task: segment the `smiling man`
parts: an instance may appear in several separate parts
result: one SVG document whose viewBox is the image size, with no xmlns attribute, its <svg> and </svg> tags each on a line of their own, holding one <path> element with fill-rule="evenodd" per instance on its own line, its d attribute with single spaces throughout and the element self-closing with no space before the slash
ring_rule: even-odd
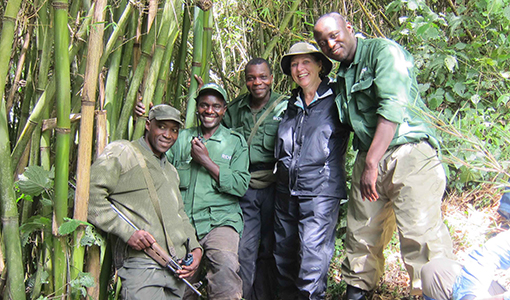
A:
<svg viewBox="0 0 510 300">
<path fill-rule="evenodd" d="M 184 257 L 186 252 L 186 241 L 189 239 L 194 259 L 190 266 L 183 266 L 183 270 L 177 272 L 183 277 L 189 277 L 194 274 L 198 267 L 202 253 L 193 229 L 185 212 L 179 189 L 179 180 L 176 170 L 167 160 L 164 154 L 177 141 L 181 124 L 179 110 L 165 104 L 154 106 L 150 111 L 144 137 L 132 142 L 126 141 L 116 141 L 109 144 L 91 167 L 90 199 L 88 220 L 108 234 L 112 241 L 115 266 L 122 281 L 122 294 L 125 299 L 149 299 L 160 300 L 181 299 L 184 293 L 185 284 L 147 255 L 144 251 L 156 241 L 176 260 Z M 111 204 L 126 215 L 135 225 L 144 230 L 135 230 L 114 211 Z"/>
<path fill-rule="evenodd" d="M 358 151 L 352 174 L 351 192 L 347 211 L 346 257 L 342 266 L 342 275 L 347 284 L 346 299 L 366 299 L 368 292 L 375 288 L 384 270 L 383 250 L 391 238 L 396 227 L 398 231 L 402 256 L 411 281 L 411 295 L 421 294 L 420 269 L 432 258 L 452 255 L 451 239 L 441 216 L 441 202 L 446 182 L 445 173 L 436 152 L 439 145 L 431 130 L 421 116 L 426 109 L 420 97 L 412 56 L 398 44 L 386 39 L 364 39 L 355 37 L 353 26 L 336 12 L 323 15 L 314 26 L 314 36 L 317 43 L 326 56 L 340 62 L 335 87 L 337 105 L 341 122 L 352 127 L 354 133 L 353 148 Z"/>
<path fill-rule="evenodd" d="M 180 178 L 180 187 L 186 212 L 196 230 L 199 241 L 205 252 L 204 256 L 207 268 L 207 291 L 209 299 L 241 299 L 242 293 L 242 281 L 238 274 L 239 269 L 238 254 L 239 241 L 243 226 L 242 214 L 238 199 L 245 194 L 250 178 L 248 170 L 248 150 L 245 139 L 238 133 L 223 126 L 221 122 L 227 110 L 227 95 L 223 88 L 213 83 L 208 83 L 201 88 L 197 97 L 197 116 L 200 122 L 200 126 L 181 131 L 178 140 L 167 154 L 168 160 L 177 168 Z M 197 297 L 188 289 L 184 299 L 192 299 Z M 199 279 L 197 273 L 191 281 Z"/>
<path fill-rule="evenodd" d="M 276 134 L 283 112 L 287 106 L 287 97 L 272 91 L 273 75 L 269 63 L 261 58 L 254 58 L 248 62 L 245 68 L 245 78 L 246 86 L 249 92 L 238 97 L 231 102 L 223 120 L 224 124 L 242 134 L 248 142 L 251 180 L 247 192 L 240 200 L 244 221 L 244 229 L 239 248 L 240 275 L 243 281 L 243 298 L 247 300 L 266 299 L 273 299 L 276 292 L 276 267 L 273 254 L 274 246 L 274 214 L 275 178 L 273 171 L 275 162 L 274 149 Z"/>
</svg>

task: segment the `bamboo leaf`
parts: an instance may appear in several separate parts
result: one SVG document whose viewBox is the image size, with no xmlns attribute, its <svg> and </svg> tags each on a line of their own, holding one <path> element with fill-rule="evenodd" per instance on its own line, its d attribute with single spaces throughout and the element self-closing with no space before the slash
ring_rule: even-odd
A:
<svg viewBox="0 0 510 300">
<path fill-rule="evenodd" d="M 22 225 L 20 227 L 21 238 L 22 246 L 26 245 L 29 237 L 32 233 L 36 231 L 40 231 L 51 228 L 51 219 L 38 215 L 37 215 L 30 218 Z"/>
<path fill-rule="evenodd" d="M 53 188 L 54 168 L 49 171 L 44 169 L 40 166 L 29 166 L 24 173 L 19 176 L 18 186 L 21 192 L 29 195 L 36 196 L 40 195 L 44 191 Z"/>
</svg>

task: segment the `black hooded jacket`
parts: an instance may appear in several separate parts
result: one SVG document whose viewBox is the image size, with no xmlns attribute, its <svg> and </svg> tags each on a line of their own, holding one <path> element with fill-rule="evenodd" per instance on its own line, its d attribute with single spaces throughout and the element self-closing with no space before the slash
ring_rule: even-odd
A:
<svg viewBox="0 0 510 300">
<path fill-rule="evenodd" d="M 317 98 L 306 107 L 301 87 L 292 91 L 292 96 L 289 100 L 287 109 L 279 126 L 275 149 L 275 156 L 277 160 L 277 191 L 288 193 L 293 196 L 330 196 L 346 199 L 345 172 L 345 154 L 350 133 L 350 129 L 340 123 L 337 107 L 335 103 L 335 95 L 329 85 L 329 79 L 325 78 L 317 89 Z"/>
</svg>

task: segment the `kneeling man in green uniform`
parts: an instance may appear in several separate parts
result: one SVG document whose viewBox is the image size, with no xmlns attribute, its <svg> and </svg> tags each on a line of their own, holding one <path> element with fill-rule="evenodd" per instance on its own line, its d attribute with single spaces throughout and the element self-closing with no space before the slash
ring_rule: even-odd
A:
<svg viewBox="0 0 510 300">
<path fill-rule="evenodd" d="M 176 170 L 167 160 L 164 154 L 176 142 L 181 124 L 179 110 L 165 104 L 154 106 L 150 111 L 143 137 L 132 142 L 122 140 L 110 143 L 92 166 L 91 173 L 89 213 L 88 220 L 102 230 L 110 234 L 112 241 L 115 266 L 122 281 L 122 298 L 138 300 L 146 299 L 159 300 L 182 299 L 186 285 L 183 281 L 148 256 L 144 251 L 156 242 L 176 260 L 185 256 L 187 251 L 186 246 L 188 239 L 194 261 L 188 266 L 184 265 L 177 272 L 180 278 L 190 278 L 198 268 L 202 254 L 202 250 L 195 236 L 195 232 L 185 212 L 179 188 L 179 180 Z M 144 230 L 136 230 L 117 214 L 114 207 L 119 211 L 137 227 Z"/>
</svg>

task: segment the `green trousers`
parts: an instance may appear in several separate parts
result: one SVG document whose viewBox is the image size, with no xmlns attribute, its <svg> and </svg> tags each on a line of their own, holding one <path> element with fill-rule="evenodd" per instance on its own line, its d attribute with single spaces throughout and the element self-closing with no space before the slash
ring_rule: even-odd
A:
<svg viewBox="0 0 510 300">
<path fill-rule="evenodd" d="M 360 179 L 365 166 L 366 152 L 358 153 L 353 171 L 350 197 L 347 214 L 346 257 L 342 266 L 342 274 L 347 284 L 366 290 L 374 290 L 384 271 L 384 260 L 383 251 L 390 240 L 396 227 L 398 231 L 402 257 L 411 282 L 411 294 L 421 294 L 420 273 L 422 266 L 434 257 L 452 257 L 452 244 L 448 230 L 442 220 L 441 209 L 441 202 L 446 182 L 444 170 L 434 149 L 425 141 L 415 144 L 406 144 L 395 147 L 386 151 L 378 165 L 377 191 L 379 199 L 373 202 L 362 199 L 360 189 Z"/>
<path fill-rule="evenodd" d="M 122 281 L 122 286 L 121 295 L 123 300 L 165 300 L 182 299 L 186 285 L 169 271 L 160 267 L 156 262 L 151 259 L 143 258 L 129 258 L 124 261 L 123 267 L 118 270 L 118 274 Z"/>
</svg>

